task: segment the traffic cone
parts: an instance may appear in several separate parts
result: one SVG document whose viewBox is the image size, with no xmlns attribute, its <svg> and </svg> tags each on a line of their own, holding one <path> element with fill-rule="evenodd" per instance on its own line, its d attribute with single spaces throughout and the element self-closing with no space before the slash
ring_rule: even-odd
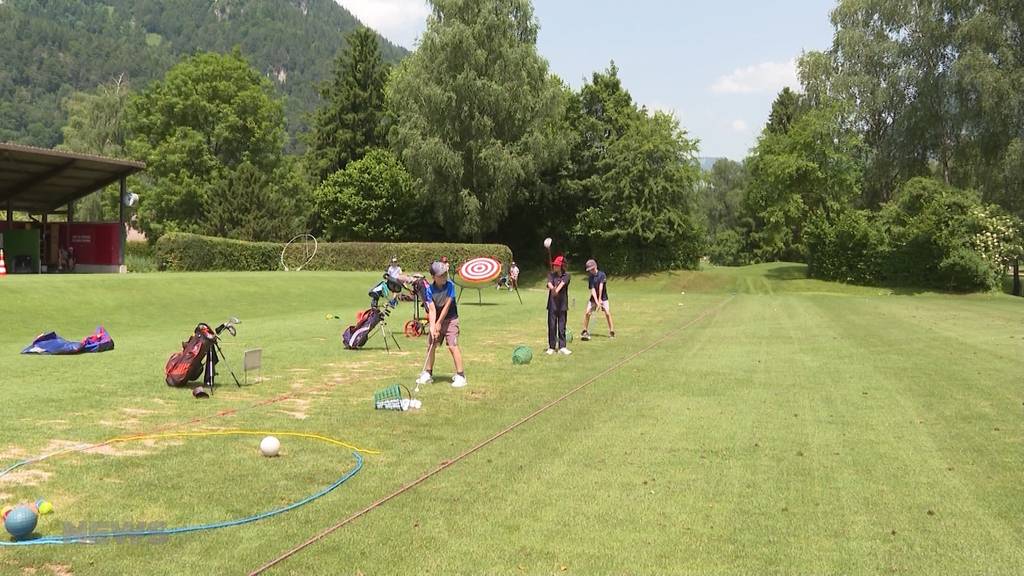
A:
<svg viewBox="0 0 1024 576">
<path fill-rule="evenodd" d="M 2 249 L 0 249 L 0 277 L 7 275 L 6 264 L 5 265 L 4 253 Z"/>
</svg>

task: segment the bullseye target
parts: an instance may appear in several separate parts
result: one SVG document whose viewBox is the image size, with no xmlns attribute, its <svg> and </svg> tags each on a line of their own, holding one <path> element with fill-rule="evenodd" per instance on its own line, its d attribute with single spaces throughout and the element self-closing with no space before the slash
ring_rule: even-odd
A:
<svg viewBox="0 0 1024 576">
<path fill-rule="evenodd" d="M 458 274 L 462 281 L 469 284 L 480 284 L 492 282 L 500 276 L 502 271 L 502 266 L 500 262 L 492 258 L 486 257 L 480 257 L 469 260 L 462 264 L 459 269 Z"/>
</svg>

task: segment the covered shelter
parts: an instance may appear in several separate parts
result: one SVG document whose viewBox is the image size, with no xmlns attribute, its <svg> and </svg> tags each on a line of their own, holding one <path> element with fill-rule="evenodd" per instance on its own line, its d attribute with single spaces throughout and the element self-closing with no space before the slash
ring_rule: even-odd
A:
<svg viewBox="0 0 1024 576">
<path fill-rule="evenodd" d="M 0 142 L 0 210 L 6 210 L 6 217 L 0 224 L 0 235 L 8 261 L 8 269 L 16 273 L 47 272 L 63 262 L 65 253 L 73 254 L 74 270 L 89 272 L 125 272 L 126 212 L 128 205 L 127 177 L 143 170 L 146 166 L 141 162 L 53 150 Z M 74 217 L 74 203 L 84 197 L 115 183 L 120 183 L 119 221 L 115 223 L 76 223 Z M 15 213 L 28 215 L 28 222 L 15 222 Z M 49 217 L 62 215 L 54 221 Z"/>
</svg>

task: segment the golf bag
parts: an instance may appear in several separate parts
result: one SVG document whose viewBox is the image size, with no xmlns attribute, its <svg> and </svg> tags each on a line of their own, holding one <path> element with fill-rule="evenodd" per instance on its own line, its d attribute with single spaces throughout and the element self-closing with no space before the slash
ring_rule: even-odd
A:
<svg viewBox="0 0 1024 576">
<path fill-rule="evenodd" d="M 168 386 L 180 386 L 196 380 L 203 375 L 203 363 L 206 359 L 215 338 L 213 330 L 206 323 L 200 323 L 195 329 L 193 334 L 187 341 L 182 343 L 182 351 L 171 355 L 165 366 L 165 379 Z"/>
<path fill-rule="evenodd" d="M 379 308 L 373 307 L 357 314 L 356 320 L 356 324 L 350 326 L 343 332 L 342 339 L 344 345 L 346 349 L 355 349 L 362 348 L 366 343 L 371 333 L 382 320 L 382 313 Z"/>
</svg>

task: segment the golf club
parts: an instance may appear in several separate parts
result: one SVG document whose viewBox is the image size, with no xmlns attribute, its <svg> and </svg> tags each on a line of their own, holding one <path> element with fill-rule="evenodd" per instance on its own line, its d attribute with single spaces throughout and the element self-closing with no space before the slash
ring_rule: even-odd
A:
<svg viewBox="0 0 1024 576">
<path fill-rule="evenodd" d="M 437 340 L 430 336 L 431 340 L 425 358 L 423 366 L 421 373 L 426 371 L 427 367 L 431 354 L 436 350 L 437 344 Z M 418 382 L 413 392 L 418 393 L 420 388 L 420 384 Z"/>
</svg>

